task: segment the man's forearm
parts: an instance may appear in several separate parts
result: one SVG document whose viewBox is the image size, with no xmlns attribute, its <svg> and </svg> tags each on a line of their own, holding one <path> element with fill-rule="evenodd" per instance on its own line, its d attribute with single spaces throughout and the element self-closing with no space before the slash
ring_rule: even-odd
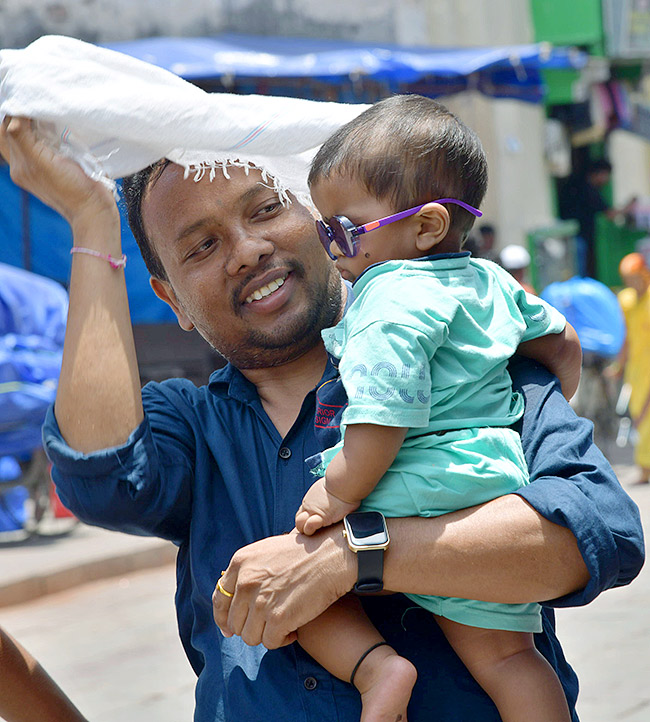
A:
<svg viewBox="0 0 650 722">
<path fill-rule="evenodd" d="M 574 536 L 569 530 L 546 520 L 518 495 L 506 495 L 482 505 L 433 518 L 388 519 L 391 543 L 386 555 L 384 579 L 385 588 L 395 591 L 457 597 L 504 603 L 523 603 L 553 599 L 585 587 L 589 577 Z"/>
<path fill-rule="evenodd" d="M 117 445 L 125 440 L 143 417 L 138 374 L 123 269 L 115 269 L 104 259 L 78 253 L 73 257 L 69 310 L 62 366 L 56 404 L 57 419 L 64 438 L 72 448 L 86 452 Z M 63 216 L 71 225 L 75 245 L 102 254 L 119 258 L 121 254 L 120 217 L 112 195 L 101 183 L 91 180 L 75 162 L 55 152 L 35 135 L 30 122 L 26 119 L 6 118 L 0 126 L 0 151 L 11 167 L 12 179 Z"/>
<path fill-rule="evenodd" d="M 61 433 L 71 448 L 86 452 L 122 444 L 143 417 L 138 370 L 131 325 L 123 269 L 112 269 L 108 262 L 89 255 L 76 254 L 73 261 L 70 289 L 70 305 L 62 366 L 56 403 L 56 414 Z M 120 253 L 119 220 L 107 212 L 105 218 L 96 218 L 74 228 L 74 244 L 118 257 Z"/>
<path fill-rule="evenodd" d="M 384 587 L 391 591 L 466 598 L 503 603 L 522 603 L 549 600 L 584 587 L 589 578 L 572 532 L 546 520 L 517 495 L 507 495 L 480 506 L 434 518 L 387 519 L 392 540 L 385 556 Z M 213 599 L 215 620 L 225 635 L 238 634 L 250 645 L 262 643 L 270 649 L 293 641 L 295 630 L 312 620 L 353 587 L 357 576 L 356 560 L 342 536 L 341 523 L 326 528 L 309 537 L 296 533 L 267 538 L 237 550 L 221 580 L 222 587 L 234 593 L 232 598 L 216 590 Z"/>
</svg>

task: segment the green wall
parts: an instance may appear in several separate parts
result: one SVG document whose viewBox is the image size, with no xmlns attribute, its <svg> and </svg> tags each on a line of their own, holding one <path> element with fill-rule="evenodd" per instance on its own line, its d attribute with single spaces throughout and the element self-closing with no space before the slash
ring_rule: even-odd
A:
<svg viewBox="0 0 650 722">
<path fill-rule="evenodd" d="M 595 54 L 604 54 L 601 0 L 530 0 L 535 37 L 535 41 L 548 41 L 558 45 L 569 45 L 590 46 L 590 51 Z"/>
</svg>

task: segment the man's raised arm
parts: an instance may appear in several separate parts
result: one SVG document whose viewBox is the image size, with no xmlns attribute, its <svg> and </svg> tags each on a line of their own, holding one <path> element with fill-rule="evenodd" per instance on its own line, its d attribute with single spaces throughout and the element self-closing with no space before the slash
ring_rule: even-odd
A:
<svg viewBox="0 0 650 722">
<path fill-rule="evenodd" d="M 63 437 L 72 448 L 85 453 L 122 444 L 143 418 L 139 378 L 123 269 L 113 268 L 108 261 L 86 253 L 75 253 L 73 257 L 70 290 L 70 303 L 62 366 L 55 408 L 57 420 Z M 122 255 L 120 237 L 120 218 L 115 202 L 109 190 L 100 183 L 92 181 L 76 163 L 55 153 L 35 136 L 29 119 L 5 118 L 0 131 L 0 152 L 10 165 L 12 179 L 62 215 L 71 224 L 74 246 L 119 259 Z"/>
</svg>

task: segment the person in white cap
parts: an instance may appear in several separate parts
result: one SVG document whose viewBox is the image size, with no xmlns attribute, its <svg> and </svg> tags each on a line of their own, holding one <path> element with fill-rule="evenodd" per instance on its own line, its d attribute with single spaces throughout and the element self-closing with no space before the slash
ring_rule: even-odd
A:
<svg viewBox="0 0 650 722">
<path fill-rule="evenodd" d="M 527 292 L 536 294 L 534 287 L 527 282 L 527 272 L 531 262 L 531 258 L 529 253 L 526 248 L 518 244 L 509 244 L 502 249 L 499 255 L 500 264 L 522 285 Z"/>
</svg>

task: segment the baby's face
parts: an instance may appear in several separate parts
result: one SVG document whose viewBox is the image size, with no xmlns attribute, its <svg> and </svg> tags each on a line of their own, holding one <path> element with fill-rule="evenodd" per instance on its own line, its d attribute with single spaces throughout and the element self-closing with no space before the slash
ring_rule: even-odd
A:
<svg viewBox="0 0 650 722">
<path fill-rule="evenodd" d="M 412 218 L 407 218 L 363 234 L 357 237 L 357 254 L 353 257 L 346 257 L 336 243 L 331 242 L 330 251 L 335 257 L 336 267 L 346 280 L 353 281 L 369 266 L 382 261 L 413 258 L 419 256 L 415 244 L 414 224 Z M 333 216 L 345 216 L 355 225 L 360 225 L 383 218 L 396 212 L 388 200 L 379 201 L 359 181 L 336 174 L 328 178 L 319 179 L 311 188 L 311 196 L 324 221 L 328 223 Z"/>
</svg>

